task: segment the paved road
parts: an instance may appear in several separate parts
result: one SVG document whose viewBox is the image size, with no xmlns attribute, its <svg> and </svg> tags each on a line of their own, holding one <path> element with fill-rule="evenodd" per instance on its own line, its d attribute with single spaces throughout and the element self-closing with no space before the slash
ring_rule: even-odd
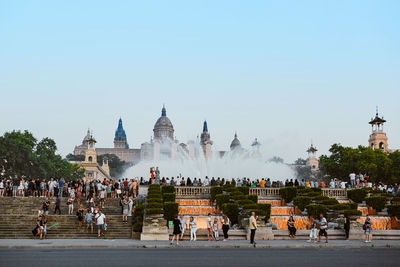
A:
<svg viewBox="0 0 400 267">
<path fill-rule="evenodd" d="M 94 249 L 0 249 L 0 266 L 92 266 L 186 266 L 271 266 L 341 266 L 400 266 L 400 250 L 388 248 L 369 248 L 351 249 L 327 248 L 279 249 L 275 248 L 267 249 L 251 248 L 239 249 L 206 249 L 202 248 L 194 249 L 177 248 L 163 249 L 122 249 L 98 248 Z"/>
</svg>

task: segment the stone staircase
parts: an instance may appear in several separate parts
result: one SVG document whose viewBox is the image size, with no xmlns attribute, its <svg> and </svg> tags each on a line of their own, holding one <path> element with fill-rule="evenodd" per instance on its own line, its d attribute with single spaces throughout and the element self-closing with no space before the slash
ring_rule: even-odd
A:
<svg viewBox="0 0 400 267">
<path fill-rule="evenodd" d="M 0 239 L 9 238 L 33 238 L 32 231 L 36 224 L 37 216 L 40 206 L 45 198 L 23 197 L 12 198 L 10 197 L 4 197 L 0 199 Z M 62 198 L 61 207 L 62 215 L 54 215 L 54 206 L 55 198 L 52 198 L 47 222 L 47 227 L 58 224 L 47 231 L 47 238 L 56 238 L 60 239 L 65 238 L 73 238 L 77 239 L 82 238 L 88 239 L 93 238 L 97 238 L 97 228 L 95 225 L 93 234 L 84 231 L 87 229 L 84 222 L 83 227 L 79 228 L 76 214 L 68 216 L 68 207 L 66 204 L 66 198 Z M 132 237 L 132 219 L 128 217 L 128 224 L 122 224 L 121 208 L 117 199 L 108 199 L 103 210 L 106 217 L 108 228 L 105 234 L 105 238 L 110 239 L 124 239 Z M 74 213 L 78 207 L 76 203 Z"/>
</svg>

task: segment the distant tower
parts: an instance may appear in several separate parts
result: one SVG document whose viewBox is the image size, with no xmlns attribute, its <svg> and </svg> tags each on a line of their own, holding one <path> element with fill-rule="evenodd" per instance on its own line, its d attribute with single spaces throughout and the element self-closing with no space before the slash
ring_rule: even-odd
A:
<svg viewBox="0 0 400 267">
<path fill-rule="evenodd" d="M 114 144 L 114 148 L 120 148 L 129 149 L 129 145 L 127 142 L 126 134 L 122 124 L 122 120 L 120 117 L 117 129 L 115 132 Z"/>
<path fill-rule="evenodd" d="M 242 148 L 241 147 L 241 144 L 238 138 L 237 139 L 237 134 L 236 132 L 233 140 L 231 143 L 230 147 L 231 151 L 238 149 Z"/>
<path fill-rule="evenodd" d="M 209 135 L 207 123 L 208 122 L 204 121 L 203 128 L 203 132 L 201 133 L 200 142 L 201 146 L 202 146 L 205 158 L 207 161 L 211 151 L 211 146 L 213 143 L 210 138 L 210 133 Z"/>
<path fill-rule="evenodd" d="M 174 140 L 174 129 L 172 124 L 170 120 L 167 116 L 166 114 L 166 110 L 165 106 L 163 106 L 161 114 L 161 116 L 157 121 L 154 127 L 153 131 L 155 140 L 161 140 L 164 138 L 169 138 L 170 140 Z"/>
<path fill-rule="evenodd" d="M 371 118 L 371 120 L 369 123 L 372 127 L 372 133 L 370 134 L 368 142 L 369 142 L 369 147 L 373 149 L 380 149 L 386 153 L 390 153 L 390 151 L 388 148 L 388 139 L 386 135 L 387 134 L 383 132 L 383 124 L 387 121 L 378 116 L 378 106 L 376 109 L 376 114 L 375 118 Z"/>
<path fill-rule="evenodd" d="M 92 134 L 89 139 L 87 141 L 88 148 L 87 149 L 85 152 L 85 163 L 97 163 L 97 154 L 95 149 L 95 145 L 96 141 L 93 137 Z"/>
<path fill-rule="evenodd" d="M 310 166 L 312 170 L 317 170 L 319 167 L 319 161 L 317 157 L 316 156 L 316 152 L 318 151 L 311 143 L 310 149 L 309 147 L 307 151 L 308 153 L 307 166 Z"/>
</svg>

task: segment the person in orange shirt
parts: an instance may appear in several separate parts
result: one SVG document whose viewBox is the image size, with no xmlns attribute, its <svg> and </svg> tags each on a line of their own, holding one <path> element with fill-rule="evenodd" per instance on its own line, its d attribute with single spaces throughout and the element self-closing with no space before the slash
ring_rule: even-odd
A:
<svg viewBox="0 0 400 267">
<path fill-rule="evenodd" d="M 263 188 L 265 187 L 265 181 L 263 177 L 262 180 L 260 182 L 260 187 Z"/>
</svg>

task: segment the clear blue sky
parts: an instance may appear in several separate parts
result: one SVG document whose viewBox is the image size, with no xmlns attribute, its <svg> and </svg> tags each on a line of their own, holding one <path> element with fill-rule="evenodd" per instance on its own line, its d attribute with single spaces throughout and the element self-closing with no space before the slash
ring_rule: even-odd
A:
<svg viewBox="0 0 400 267">
<path fill-rule="evenodd" d="M 400 149 L 400 1 L 347 1 L 0 1 L 0 66 L 1 114 L 0 133 L 16 129 L 28 129 L 40 138 L 48 136 L 55 139 L 62 155 L 71 152 L 76 144 L 80 143 L 88 127 L 92 129 L 100 147 L 111 146 L 118 119 L 122 115 L 130 146 L 136 149 L 143 142 L 150 139 L 155 121 L 160 115 L 162 104 L 166 103 L 167 113 L 175 127 L 176 137 L 183 142 L 195 138 L 202 128 L 203 119 L 207 119 L 215 149 L 227 149 L 236 130 L 243 145 L 248 146 L 257 136 L 266 150 L 289 161 L 306 156 L 305 151 L 312 139 L 322 154 L 326 153 L 332 143 L 338 142 L 349 146 L 366 145 L 370 129 L 368 122 L 375 112 L 376 104 L 387 121 L 386 129 L 390 148 Z"/>
</svg>

